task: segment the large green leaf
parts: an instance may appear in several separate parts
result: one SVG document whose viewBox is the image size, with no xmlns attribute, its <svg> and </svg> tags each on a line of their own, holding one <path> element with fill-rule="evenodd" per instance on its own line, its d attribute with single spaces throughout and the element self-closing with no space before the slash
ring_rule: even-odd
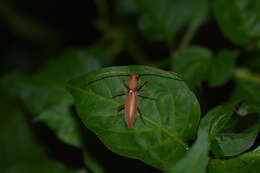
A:
<svg viewBox="0 0 260 173">
<path fill-rule="evenodd" d="M 219 86 L 224 84 L 228 81 L 229 81 L 232 76 L 235 66 L 236 60 L 238 53 L 234 51 L 224 50 L 223 50 L 219 52 L 217 56 L 212 59 L 209 78 L 209 85 L 213 87 Z"/>
<path fill-rule="evenodd" d="M 194 46 L 183 50 L 177 54 L 174 58 L 173 63 L 173 70 L 179 73 L 190 85 L 194 85 L 203 80 L 209 79 L 208 78 L 208 73 L 210 68 L 210 64 L 212 59 L 212 53 L 207 49 L 202 47 L 196 46 Z"/>
<path fill-rule="evenodd" d="M 137 0 L 137 7 L 141 14 L 140 22 L 139 23 L 141 28 L 145 33 L 149 34 L 149 38 L 153 38 L 166 40 L 170 40 L 174 39 L 179 31 L 180 31 L 194 20 L 198 20 L 203 21 L 207 15 L 208 9 L 208 0 L 159 0 L 161 1 L 155 0 Z"/>
<path fill-rule="evenodd" d="M 253 41 L 254 41 L 260 37 L 260 32 L 259 28 L 260 24 L 260 10 L 259 12 L 260 5 L 260 1 L 256 0 L 215 0 L 214 6 L 214 10 L 215 16 L 220 27 L 223 32 L 227 38 L 231 41 L 236 44 L 243 45 L 245 45 Z"/>
<path fill-rule="evenodd" d="M 216 156 L 234 156 L 244 152 L 250 148 L 254 143 L 259 131 L 259 119 L 256 118 L 255 122 L 254 122 L 248 127 L 244 129 L 238 131 L 239 127 L 235 127 L 240 125 L 238 121 L 238 116 L 234 114 L 235 108 L 235 104 L 231 103 L 233 104 L 228 104 L 219 106 L 208 112 L 206 116 L 201 121 L 200 129 L 207 129 L 209 133 L 211 142 L 211 148 L 213 152 Z"/>
<path fill-rule="evenodd" d="M 209 150 L 209 143 L 208 134 L 206 130 L 202 130 L 198 135 L 198 138 L 195 143 L 185 156 L 179 161 L 169 173 L 206 173 L 206 170 L 209 158 L 208 154 Z"/>
<path fill-rule="evenodd" d="M 259 146 L 258 149 L 255 150 L 244 154 L 238 157 L 231 159 L 226 160 L 222 160 L 214 159 L 210 161 L 208 168 L 208 172 L 211 173 L 258 173 L 260 169 L 260 157 Z"/>
<path fill-rule="evenodd" d="M 146 66 L 126 66 L 124 67 L 112 67 L 99 70 L 74 79 L 69 84 L 69 88 L 75 99 L 76 107 L 81 119 L 87 127 L 95 133 L 106 146 L 114 152 L 131 158 L 135 158 L 143 161 L 148 164 L 161 169 L 168 169 L 184 155 L 187 149 L 187 141 L 194 138 L 198 124 L 200 113 L 199 105 L 194 95 L 180 78 L 171 73 L 150 67 Z M 144 117 L 145 125 L 138 116 L 133 128 L 127 128 L 123 116 L 123 111 L 119 113 L 120 118 L 110 127 L 116 116 L 116 108 L 123 103 L 125 98 L 121 97 L 114 99 L 109 98 L 121 91 L 126 89 L 123 84 L 123 80 L 127 80 L 130 78 L 122 72 L 132 73 L 137 72 L 145 73 L 139 77 L 139 82 L 150 81 L 141 89 L 152 97 L 159 98 L 158 102 L 147 98 L 139 97 L 138 104 Z"/>
<path fill-rule="evenodd" d="M 39 74 L 29 78 L 25 78 L 22 80 L 20 80 L 20 94 L 21 98 L 27 109 L 31 112 L 34 117 L 34 121 L 41 121 L 47 124 L 55 133 L 61 140 L 68 144 L 75 146 L 80 146 L 80 138 L 78 132 L 78 125 L 75 119 L 75 115 L 71 109 L 71 107 L 73 104 L 73 99 L 69 93 L 65 90 L 66 81 L 82 73 L 84 73 L 100 67 L 98 59 L 100 58 L 102 53 L 98 51 L 88 50 L 90 51 L 76 50 L 69 52 L 59 59 L 54 60 L 41 70 Z"/>
</svg>

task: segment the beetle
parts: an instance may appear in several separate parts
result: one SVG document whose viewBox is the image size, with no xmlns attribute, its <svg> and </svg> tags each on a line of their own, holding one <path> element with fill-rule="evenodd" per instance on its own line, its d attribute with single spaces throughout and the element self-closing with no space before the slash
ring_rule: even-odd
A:
<svg viewBox="0 0 260 173">
<path fill-rule="evenodd" d="M 145 124 L 145 122 L 143 116 L 139 107 L 137 103 L 137 100 L 138 96 L 142 96 L 142 97 L 157 101 L 160 99 L 158 99 L 143 95 L 145 93 L 143 92 L 139 92 L 142 88 L 145 85 L 150 81 L 146 81 L 141 84 L 139 84 L 138 79 L 141 75 L 150 75 L 145 73 L 151 71 L 144 71 L 142 72 L 137 72 L 133 73 L 127 72 L 106 72 L 101 74 L 95 77 L 99 77 L 101 75 L 115 74 L 116 75 L 126 75 L 130 76 L 130 78 L 127 83 L 126 81 L 122 82 L 127 89 L 127 91 L 122 91 L 119 93 L 109 98 L 114 98 L 118 96 L 122 96 L 125 95 L 125 102 L 119 106 L 117 107 L 116 112 L 117 115 L 123 109 L 125 110 L 125 121 L 127 125 L 128 128 L 132 128 L 136 119 L 137 114 L 138 112 L 140 116 L 144 124 Z M 114 124 L 118 117 L 118 115 L 112 123 L 112 125 Z M 174 72 L 168 72 L 171 74 L 177 74 Z M 166 71 L 160 70 L 158 71 L 163 72 L 161 71 L 165 72 Z M 152 74 L 155 75 L 159 75 L 157 74 Z M 163 76 L 166 77 L 168 76 Z"/>
<path fill-rule="evenodd" d="M 118 97 L 116 96 L 126 95 L 124 104 L 121 104 L 116 110 L 117 114 L 120 110 L 124 109 L 125 111 L 125 121 L 128 127 L 128 128 L 132 128 L 136 118 L 138 112 L 141 118 L 145 125 L 145 123 L 141 111 L 137 103 L 137 96 L 141 96 L 154 100 L 158 100 L 157 98 L 153 98 L 146 96 L 140 94 L 142 93 L 138 91 L 149 81 L 145 81 L 141 86 L 138 82 L 138 78 L 140 74 L 134 73 L 133 74 L 129 73 L 130 77 L 129 81 L 126 83 L 124 80 L 124 86 L 129 90 L 125 91 L 122 91 L 118 94 L 112 97 L 113 98 Z"/>
</svg>

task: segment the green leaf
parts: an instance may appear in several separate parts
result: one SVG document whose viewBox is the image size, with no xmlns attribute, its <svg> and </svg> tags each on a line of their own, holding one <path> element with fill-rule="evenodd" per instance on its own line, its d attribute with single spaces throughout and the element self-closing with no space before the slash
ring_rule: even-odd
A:
<svg viewBox="0 0 260 173">
<path fill-rule="evenodd" d="M 222 160 L 214 159 L 209 162 L 208 171 L 210 173 L 258 173 L 260 169 L 260 153 L 258 150 L 254 150 L 254 151 L 249 152 L 242 155 L 238 157 L 231 159 L 226 160 Z"/>
<path fill-rule="evenodd" d="M 249 127 L 238 131 L 238 127 L 235 126 L 242 126 L 238 122 L 238 116 L 234 114 L 235 108 L 235 104 L 231 103 L 233 104 L 228 104 L 219 106 L 208 112 L 206 116 L 201 120 L 200 130 L 207 129 L 209 133 L 211 142 L 211 148 L 214 154 L 219 157 L 224 156 L 234 156 L 242 153 L 250 148 L 254 143 L 259 131 L 259 119 L 256 119 L 255 122 L 251 123 Z M 243 122 L 245 125 L 245 120 Z"/>
<path fill-rule="evenodd" d="M 256 84 L 260 84 L 260 75 L 257 73 L 253 73 L 247 68 L 237 68 L 235 72 L 236 79 L 239 83 L 240 80 L 244 81 L 243 80 L 256 83 Z"/>
<path fill-rule="evenodd" d="M 71 145 L 79 147 L 81 145 L 80 136 L 78 130 L 78 123 L 75 118 L 75 115 L 71 109 L 71 107 L 73 104 L 73 99 L 70 94 L 66 91 L 65 86 L 66 81 L 80 74 L 99 68 L 98 58 L 101 57 L 101 53 L 94 50 L 85 51 L 79 50 L 71 51 L 66 54 L 60 59 L 54 60 L 47 65 L 39 74 L 33 77 L 21 80 L 20 83 L 21 88 L 20 93 L 21 98 L 27 109 L 31 112 L 34 117 L 34 120 L 43 122 L 54 131 L 57 136 L 64 142 Z"/>
<path fill-rule="evenodd" d="M 84 152 L 84 160 L 85 164 L 89 170 L 91 170 L 92 173 L 104 173 L 106 172 L 102 165 L 96 160 L 92 158 L 94 157 L 90 154 L 90 151 L 89 153 L 85 147 Z"/>
<path fill-rule="evenodd" d="M 231 41 L 236 44 L 240 45 L 244 45 L 248 44 L 256 39 L 259 39 L 260 35 L 259 25 L 260 23 L 260 14 L 259 9 L 260 5 L 260 1 L 252 0 L 228 0 L 230 1 L 222 0 L 215 0 L 214 3 L 214 13 L 221 30 L 222 30 L 225 36 Z"/>
<path fill-rule="evenodd" d="M 91 48 L 86 50 L 82 49 L 73 49 L 66 52 L 61 56 L 51 61 L 39 72 L 38 76 L 42 77 L 40 78 L 45 78 L 49 80 L 53 80 L 56 84 L 57 83 L 63 84 L 72 78 L 79 75 L 96 69 L 101 67 L 99 59 L 102 59 L 105 54 L 105 56 L 108 54 L 106 48 L 100 47 L 99 48 L 101 49 L 95 48 Z"/>
<path fill-rule="evenodd" d="M 115 67 L 105 68 L 85 75 L 72 80 L 69 84 L 69 88 L 75 100 L 76 107 L 81 119 L 88 128 L 93 131 L 108 148 L 114 152 L 131 158 L 135 158 L 141 160 L 150 165 L 163 170 L 168 169 L 184 155 L 187 149 L 187 141 L 194 138 L 199 121 L 200 109 L 197 99 L 182 80 L 173 74 L 161 70 L 146 66 L 125 66 L 123 67 Z M 130 73 L 139 72 L 144 74 L 139 77 L 139 82 L 151 81 L 141 89 L 152 97 L 160 99 L 156 101 L 146 98 L 138 97 L 138 105 L 143 115 L 145 124 L 141 120 L 138 115 L 133 128 L 127 128 L 126 124 L 123 117 L 123 111 L 118 114 L 118 121 L 112 124 L 117 116 L 116 109 L 120 104 L 124 103 L 124 98 L 120 97 L 113 99 L 109 98 L 121 91 L 126 89 L 123 84 L 123 80 L 129 79 L 125 72 Z"/>
<path fill-rule="evenodd" d="M 259 116 L 260 112 L 260 107 L 258 105 L 251 103 L 247 101 L 244 101 L 239 107 L 237 111 L 238 115 L 243 116 L 244 116 L 248 114 L 253 114 L 258 113 Z"/>
<path fill-rule="evenodd" d="M 139 20 L 140 27 L 143 31 L 149 35 L 149 38 L 153 38 L 162 40 L 166 40 L 166 41 L 175 39 L 179 31 L 180 31 L 194 20 L 201 18 L 205 19 L 208 13 L 208 0 L 159 0 L 161 1 L 155 0 L 137 0 L 137 7 L 141 14 L 140 21 Z"/>
<path fill-rule="evenodd" d="M 242 71 L 238 71 L 236 75 L 237 76 L 236 81 L 236 86 L 233 95 L 231 99 L 234 100 L 242 100 L 246 101 L 251 104 L 258 106 L 260 106 L 260 99 L 259 101 L 260 93 L 260 83 L 257 78 L 255 79 L 254 77 L 248 76 L 247 72 Z"/>
<path fill-rule="evenodd" d="M 80 138 L 78 132 L 78 126 L 74 116 L 75 116 L 70 109 L 70 107 L 73 103 L 73 100 L 70 94 L 65 90 L 65 86 L 53 83 L 50 81 L 37 78 L 25 78 L 20 81 L 20 96 L 24 104 L 29 111 L 32 115 L 35 122 L 43 121 L 48 127 L 52 129 L 59 138 L 64 142 L 71 145 L 80 147 Z"/>
<path fill-rule="evenodd" d="M 83 173 L 83 170 L 72 170 L 67 168 L 60 163 L 56 161 L 51 159 L 46 153 L 47 153 L 38 142 L 34 136 L 32 127 L 30 127 L 28 123 L 24 114 L 19 106 L 16 102 L 6 101 L 3 97 L 0 102 L 1 113 L 0 118 L 0 156 L 0 172 L 7 173 L 36 173 L 34 172 L 44 173 L 48 172 L 55 173 Z"/>
<path fill-rule="evenodd" d="M 260 114 L 260 103 L 259 99 L 260 95 L 260 80 L 259 76 L 251 74 L 247 69 L 237 69 L 235 74 L 236 78 L 236 86 L 232 95 L 230 99 L 231 101 L 235 100 L 239 100 L 243 101 L 237 112 L 240 116 L 244 116 L 247 114 L 254 114 L 258 113 L 259 116 Z"/>
<path fill-rule="evenodd" d="M 245 151 L 251 147 L 253 145 L 259 131 L 259 121 L 258 121 L 249 128 L 240 133 L 230 133 L 232 132 L 223 133 L 215 137 L 216 141 L 218 144 L 220 148 L 220 152 L 224 153 L 225 156 L 231 156 L 239 154 Z"/>
<path fill-rule="evenodd" d="M 235 51 L 223 50 L 219 52 L 219 53 L 216 57 L 212 59 L 210 71 L 209 80 L 209 84 L 211 87 L 215 87 L 220 86 L 224 84 L 229 81 L 233 74 L 234 69 L 235 67 L 236 59 L 238 55 L 238 52 Z"/>
<path fill-rule="evenodd" d="M 195 143 L 185 156 L 178 162 L 177 163 L 172 170 L 168 172 L 171 173 L 206 173 L 207 166 L 209 158 L 208 154 L 209 150 L 209 142 L 208 135 L 207 131 L 203 130 L 205 131 L 200 131 L 199 135 L 198 133 L 198 138 Z"/>
<path fill-rule="evenodd" d="M 39 155 L 42 155 L 44 153 L 41 149 L 37 147 L 37 145 L 34 140 L 33 140 L 27 124 L 24 118 L 20 108 L 14 104 L 9 102 L 5 102 L 1 99 L 0 107 L 1 109 L 1 113 L 0 117 L 1 121 L 0 132 L 0 172 L 3 172 L 11 167 L 11 166 L 19 161 L 28 160 L 26 161 L 32 162 L 37 159 L 39 160 Z"/>
<path fill-rule="evenodd" d="M 173 70 L 180 74 L 188 83 L 192 86 L 199 83 L 200 81 L 208 79 L 208 72 L 209 70 L 212 57 L 212 53 L 207 49 L 202 47 L 196 46 L 194 46 L 183 50 L 177 54 L 174 58 L 173 63 Z"/>
<path fill-rule="evenodd" d="M 224 105 L 218 106 L 209 111 L 204 117 L 201 121 L 199 129 L 200 130 L 206 129 L 210 135 L 213 134 L 217 134 L 222 130 L 224 129 L 225 124 L 227 124 L 235 109 L 235 104 L 226 104 Z"/>
</svg>

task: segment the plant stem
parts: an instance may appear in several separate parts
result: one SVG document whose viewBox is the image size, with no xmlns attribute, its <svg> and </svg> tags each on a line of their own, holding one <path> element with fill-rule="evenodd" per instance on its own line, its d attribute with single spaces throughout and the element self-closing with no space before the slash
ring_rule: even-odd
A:
<svg viewBox="0 0 260 173">
<path fill-rule="evenodd" d="M 180 43 L 180 48 L 179 46 L 178 51 L 180 51 L 188 47 L 193 38 L 199 27 L 204 20 L 205 18 L 205 13 L 207 12 L 202 12 L 199 16 L 195 17 L 193 21 L 191 23 L 188 29 L 182 39 Z"/>
<path fill-rule="evenodd" d="M 260 78 L 259 74 L 255 74 L 251 72 L 250 71 L 248 68 L 237 68 L 235 71 L 235 77 L 237 78 L 249 80 L 259 83 L 260 83 Z"/>
</svg>

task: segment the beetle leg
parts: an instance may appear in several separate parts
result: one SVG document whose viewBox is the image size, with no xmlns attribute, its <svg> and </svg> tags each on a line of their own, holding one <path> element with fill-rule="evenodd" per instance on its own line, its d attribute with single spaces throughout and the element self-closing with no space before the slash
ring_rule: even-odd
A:
<svg viewBox="0 0 260 173">
<path fill-rule="evenodd" d="M 125 79 L 124 81 L 123 79 L 123 83 L 126 88 L 129 89 L 128 84 Z"/>
<path fill-rule="evenodd" d="M 155 100 L 156 101 L 160 100 L 157 98 L 153 98 L 149 96 L 150 95 L 144 92 L 138 92 L 138 96 L 148 99 Z"/>
<path fill-rule="evenodd" d="M 118 119 L 119 118 L 119 114 L 118 114 L 121 110 L 125 108 L 125 104 L 121 104 L 123 105 L 119 105 L 116 109 L 116 115 L 112 122 L 109 126 L 109 128 L 113 127 Z"/>
<path fill-rule="evenodd" d="M 137 91 L 141 90 L 143 87 L 144 86 L 149 82 L 152 80 L 148 80 L 146 81 L 145 81 L 137 87 Z"/>
<path fill-rule="evenodd" d="M 139 114 L 141 119 L 145 126 L 150 127 L 152 126 L 149 126 L 145 123 L 143 114 L 142 113 L 139 107 L 140 106 L 137 106 L 137 110 Z"/>
<path fill-rule="evenodd" d="M 152 126 L 146 124 L 144 118 L 144 117 L 139 107 L 140 106 L 137 106 L 137 110 L 141 118 L 141 119 L 145 126 L 150 127 Z"/>
<path fill-rule="evenodd" d="M 118 94 L 114 95 L 111 97 L 108 98 L 114 98 L 120 96 L 128 94 L 127 93 L 127 91 L 120 91 Z"/>
<path fill-rule="evenodd" d="M 121 110 L 125 108 L 125 104 L 122 104 L 118 106 L 116 110 L 117 113 L 121 111 Z"/>
<path fill-rule="evenodd" d="M 144 123 L 145 126 L 147 124 L 145 123 L 143 115 L 139 107 L 140 106 L 137 106 L 137 110 L 143 123 Z"/>
</svg>

